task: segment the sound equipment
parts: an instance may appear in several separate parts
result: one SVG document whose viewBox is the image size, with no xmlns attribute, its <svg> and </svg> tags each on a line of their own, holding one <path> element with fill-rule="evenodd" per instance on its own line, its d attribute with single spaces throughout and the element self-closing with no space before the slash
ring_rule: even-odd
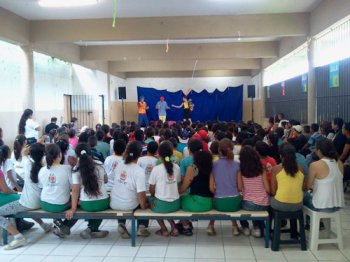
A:
<svg viewBox="0 0 350 262">
<path fill-rule="evenodd" d="M 122 100 L 126 99 L 126 87 L 118 87 L 119 99 Z"/>
<path fill-rule="evenodd" d="M 248 98 L 255 98 L 255 85 L 248 85 Z"/>
</svg>

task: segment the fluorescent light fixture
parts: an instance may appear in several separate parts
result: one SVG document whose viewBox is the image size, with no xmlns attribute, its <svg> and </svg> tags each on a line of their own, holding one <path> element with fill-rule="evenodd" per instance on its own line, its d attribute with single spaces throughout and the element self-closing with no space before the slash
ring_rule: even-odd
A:
<svg viewBox="0 0 350 262">
<path fill-rule="evenodd" d="M 75 7 L 93 5 L 97 4 L 101 1 L 99 0 L 39 0 L 38 3 L 40 6 L 45 7 Z"/>
</svg>

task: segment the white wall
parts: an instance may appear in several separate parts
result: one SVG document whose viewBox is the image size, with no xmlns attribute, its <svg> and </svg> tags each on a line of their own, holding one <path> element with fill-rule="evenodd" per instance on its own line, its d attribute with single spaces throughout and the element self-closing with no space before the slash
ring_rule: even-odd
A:
<svg viewBox="0 0 350 262">
<path fill-rule="evenodd" d="M 205 89 L 212 93 L 216 89 L 217 89 L 222 91 L 228 87 L 235 87 L 244 84 L 244 100 L 247 96 L 246 91 L 246 87 L 250 82 L 250 77 L 203 77 L 199 78 L 135 78 L 128 78 L 126 81 L 127 101 L 137 101 L 137 86 L 144 87 L 151 87 L 157 89 L 162 90 L 166 89 L 167 91 L 174 92 L 181 90 L 185 92 L 192 90 L 197 91 L 201 91 Z"/>
</svg>

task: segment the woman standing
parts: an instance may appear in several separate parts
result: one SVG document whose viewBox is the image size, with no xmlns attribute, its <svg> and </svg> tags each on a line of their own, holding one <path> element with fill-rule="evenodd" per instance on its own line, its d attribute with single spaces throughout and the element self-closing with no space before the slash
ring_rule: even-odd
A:
<svg viewBox="0 0 350 262">
<path fill-rule="evenodd" d="M 38 134 L 41 129 L 40 125 L 36 122 L 33 119 L 33 111 L 30 109 L 26 109 L 23 113 L 20 120 L 18 133 L 26 136 L 28 144 L 31 144 L 37 142 L 39 136 Z"/>
</svg>

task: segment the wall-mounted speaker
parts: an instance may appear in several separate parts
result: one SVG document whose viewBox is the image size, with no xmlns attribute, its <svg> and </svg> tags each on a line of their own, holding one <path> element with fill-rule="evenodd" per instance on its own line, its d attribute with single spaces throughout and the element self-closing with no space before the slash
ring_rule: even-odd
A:
<svg viewBox="0 0 350 262">
<path fill-rule="evenodd" d="M 255 85 L 248 85 L 248 98 L 255 98 Z"/>
<path fill-rule="evenodd" d="M 122 100 L 126 99 L 126 87 L 118 87 L 118 91 L 119 99 Z"/>
</svg>

